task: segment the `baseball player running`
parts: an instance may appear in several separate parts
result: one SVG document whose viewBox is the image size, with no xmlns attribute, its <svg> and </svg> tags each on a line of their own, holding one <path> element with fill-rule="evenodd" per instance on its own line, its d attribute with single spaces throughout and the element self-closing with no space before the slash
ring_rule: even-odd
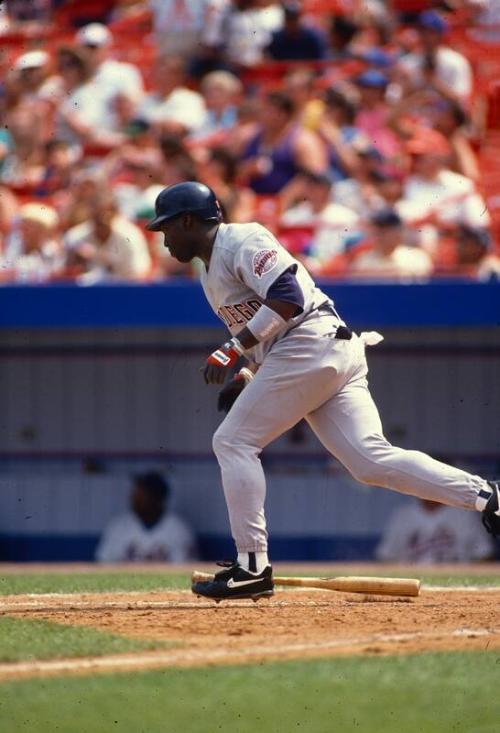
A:
<svg viewBox="0 0 500 733">
<path fill-rule="evenodd" d="M 213 436 L 213 448 L 219 463 L 232 533 L 237 549 L 237 560 L 215 575 L 214 581 L 194 584 L 193 592 L 216 600 L 270 596 L 273 592 L 272 568 L 267 555 L 267 535 L 264 508 L 266 482 L 259 456 L 263 448 L 304 417 L 325 447 L 361 482 L 467 509 L 480 511 L 487 531 L 500 535 L 500 482 L 490 482 L 435 460 L 424 453 L 393 447 L 384 436 L 380 418 L 367 386 L 366 344 L 378 340 L 373 334 L 356 335 L 346 326 L 330 300 L 315 284 L 305 268 L 286 251 L 269 231 L 259 224 L 223 224 L 220 207 L 213 191 L 201 183 L 185 182 L 164 189 L 156 199 L 156 216 L 148 226 L 150 230 L 163 232 L 165 245 L 175 259 L 186 264 L 197 256 L 203 263 L 201 282 L 210 305 L 229 330 L 232 337 L 208 356 L 202 373 L 207 384 L 224 385 L 219 394 L 218 407 L 228 413 Z M 249 361 L 235 376 L 227 379 L 242 356 Z"/>
</svg>

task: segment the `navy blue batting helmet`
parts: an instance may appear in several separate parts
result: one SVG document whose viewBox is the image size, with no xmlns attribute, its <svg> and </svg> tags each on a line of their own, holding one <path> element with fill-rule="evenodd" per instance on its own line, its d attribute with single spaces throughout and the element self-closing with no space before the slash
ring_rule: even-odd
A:
<svg viewBox="0 0 500 733">
<path fill-rule="evenodd" d="M 190 213 L 204 220 L 221 221 L 222 215 L 220 206 L 214 192 L 207 186 L 199 182 L 189 181 L 173 185 L 166 188 L 157 196 L 155 203 L 155 218 L 147 224 L 147 229 L 158 232 L 164 222 L 180 214 Z"/>
</svg>

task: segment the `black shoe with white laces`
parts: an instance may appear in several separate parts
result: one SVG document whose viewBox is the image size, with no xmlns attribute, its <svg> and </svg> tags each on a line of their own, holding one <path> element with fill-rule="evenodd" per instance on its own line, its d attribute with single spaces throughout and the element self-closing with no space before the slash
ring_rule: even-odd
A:
<svg viewBox="0 0 500 733">
<path fill-rule="evenodd" d="M 236 562 L 223 570 L 216 573 L 212 581 L 195 583 L 192 587 L 193 593 L 218 601 L 229 599 L 246 599 L 250 598 L 254 600 L 272 596 L 274 586 L 272 576 L 272 569 L 270 565 L 266 566 L 260 574 L 247 571 Z"/>
<path fill-rule="evenodd" d="M 496 536 L 500 536 L 500 481 L 493 482 L 488 482 L 492 490 L 492 492 L 482 513 L 482 522 L 489 533 Z"/>
</svg>

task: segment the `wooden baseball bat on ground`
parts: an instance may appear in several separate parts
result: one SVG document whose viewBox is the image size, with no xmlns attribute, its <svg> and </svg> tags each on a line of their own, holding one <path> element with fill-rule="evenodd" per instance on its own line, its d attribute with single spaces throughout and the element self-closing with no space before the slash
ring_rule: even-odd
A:
<svg viewBox="0 0 500 733">
<path fill-rule="evenodd" d="M 416 579 L 398 578 L 364 577 L 353 576 L 325 578 L 315 577 L 290 577 L 274 576 L 274 583 L 278 585 L 309 588 L 314 588 L 351 593 L 399 596 L 418 596 L 420 589 L 420 581 Z M 192 582 L 210 582 L 215 577 L 211 574 L 194 571 L 192 575 Z"/>
</svg>

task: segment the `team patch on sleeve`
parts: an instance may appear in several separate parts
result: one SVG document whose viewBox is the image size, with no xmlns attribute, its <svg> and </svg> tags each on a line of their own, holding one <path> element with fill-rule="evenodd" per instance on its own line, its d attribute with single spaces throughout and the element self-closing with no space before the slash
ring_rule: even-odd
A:
<svg viewBox="0 0 500 733">
<path fill-rule="evenodd" d="M 260 278 L 275 267 L 278 261 L 278 252 L 274 249 L 264 249 L 257 252 L 254 256 L 252 262 L 253 271 L 256 276 Z"/>
</svg>

